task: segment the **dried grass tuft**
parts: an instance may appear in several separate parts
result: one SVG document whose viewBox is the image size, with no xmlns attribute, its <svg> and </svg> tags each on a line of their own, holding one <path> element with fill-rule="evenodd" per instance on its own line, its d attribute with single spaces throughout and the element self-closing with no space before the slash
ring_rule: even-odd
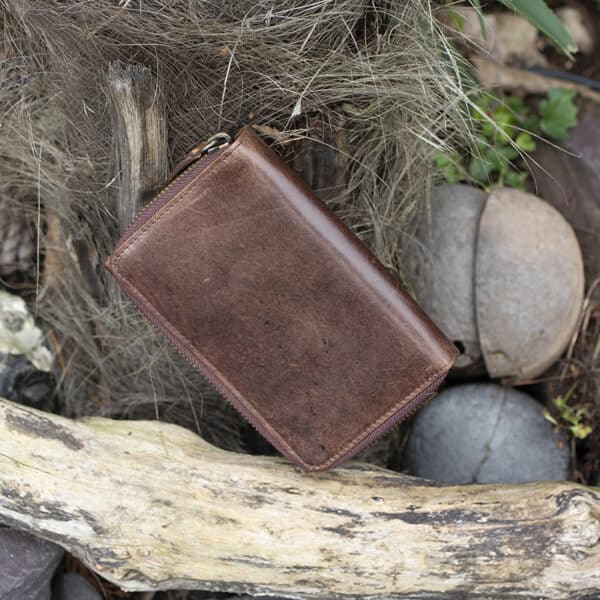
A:
<svg viewBox="0 0 600 600">
<path fill-rule="evenodd" d="M 115 219 L 108 209 L 112 186 L 110 115 L 104 81 L 110 60 L 145 64 L 157 75 L 157 94 L 163 95 L 168 109 L 170 160 L 173 165 L 194 144 L 220 129 L 235 131 L 247 122 L 274 132 L 280 144 L 299 136 L 316 143 L 344 140 L 335 150 L 344 156 L 346 185 L 329 202 L 389 268 L 401 274 L 401 252 L 416 216 L 425 207 L 432 181 L 431 152 L 452 143 L 454 132 L 469 132 L 470 124 L 461 83 L 463 70 L 458 57 L 449 46 L 427 0 L 283 0 L 276 3 L 251 0 L 192 1 L 148 0 L 83 2 L 2 0 L 5 60 L 11 61 L 10 84 L 4 85 L 0 74 L 0 160 L 0 186 L 10 186 L 20 206 L 51 231 L 51 243 L 44 249 L 53 259 L 52 286 L 39 290 L 37 311 L 57 336 L 64 361 L 59 373 L 65 412 L 72 415 L 99 413 L 121 416 L 153 416 L 158 409 L 162 417 L 196 427 L 218 444 L 241 448 L 241 421 L 193 370 L 168 347 L 110 286 L 108 302 L 100 302 L 82 282 L 81 265 L 73 248 L 78 239 L 87 244 L 92 267 L 110 251 L 117 235 Z"/>
</svg>

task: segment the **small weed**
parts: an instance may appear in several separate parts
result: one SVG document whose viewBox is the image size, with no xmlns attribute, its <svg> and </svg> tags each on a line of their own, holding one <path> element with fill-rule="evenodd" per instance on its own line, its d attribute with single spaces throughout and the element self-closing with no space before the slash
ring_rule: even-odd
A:
<svg viewBox="0 0 600 600">
<path fill-rule="evenodd" d="M 505 186 L 523 189 L 529 175 L 527 171 L 519 167 L 519 160 L 523 154 L 532 153 L 536 148 L 535 137 L 543 135 L 559 140 L 566 139 L 569 129 L 577 123 L 577 108 L 573 102 L 575 92 L 563 89 L 553 89 L 531 109 L 519 96 L 513 95 L 498 97 L 488 93 L 481 93 L 474 100 L 471 110 L 471 115 L 476 124 L 476 139 L 474 148 L 449 152 L 440 152 L 435 157 L 435 165 L 441 172 L 448 183 L 468 182 L 488 190 L 497 186 Z"/>
<path fill-rule="evenodd" d="M 568 129 L 577 124 L 577 108 L 573 103 L 573 99 L 575 95 L 575 91 L 562 89 L 553 89 L 548 92 L 547 98 L 543 100 L 539 103 L 540 120 L 540 130 L 545 134 L 552 138 L 560 140 L 566 139 L 568 135 Z"/>
<path fill-rule="evenodd" d="M 544 414 L 545 418 L 555 425 L 569 430 L 574 438 L 579 439 L 584 439 L 588 437 L 592 431 L 592 427 L 586 423 L 590 416 L 586 407 L 578 406 L 574 407 L 569 405 L 569 401 L 578 383 L 574 383 L 564 395 L 554 398 L 553 403 L 557 416 L 553 416 L 548 409 L 544 409 Z"/>
</svg>

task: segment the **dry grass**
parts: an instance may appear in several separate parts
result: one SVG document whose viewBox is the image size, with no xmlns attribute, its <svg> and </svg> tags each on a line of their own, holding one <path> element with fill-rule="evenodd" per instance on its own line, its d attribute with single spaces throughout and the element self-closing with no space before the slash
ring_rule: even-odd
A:
<svg viewBox="0 0 600 600">
<path fill-rule="evenodd" d="M 451 142 L 454 132 L 470 131 L 461 79 L 462 67 L 425 0 L 283 0 L 279 2 L 246 1 L 98 0 L 87 2 L 0 0 L 4 15 L 4 56 L 11 62 L 10 83 L 0 87 L 0 186 L 11 187 L 14 199 L 44 228 L 49 214 L 62 224 L 62 232 L 50 231 L 53 247 L 41 248 L 53 256 L 52 286 L 37 295 L 37 312 L 59 339 L 64 368 L 58 369 L 65 413 L 75 415 L 98 413 L 122 416 L 155 415 L 199 428 L 211 440 L 229 447 L 240 447 L 241 422 L 196 373 L 168 347 L 112 287 L 106 302 L 99 302 L 81 282 L 80 266 L 72 249 L 73 240 L 84 240 L 98 263 L 111 249 L 117 234 L 115 220 L 108 209 L 112 183 L 110 118 L 104 84 L 109 61 L 145 63 L 157 76 L 157 94 L 163 95 L 168 109 L 170 160 L 174 164 L 188 148 L 221 128 L 232 131 L 249 122 L 276 131 L 280 143 L 289 134 L 323 142 L 320 131 L 343 132 L 347 186 L 330 202 L 349 225 L 366 241 L 384 264 L 400 274 L 402 249 L 417 214 L 425 207 L 432 181 L 431 152 Z"/>
</svg>

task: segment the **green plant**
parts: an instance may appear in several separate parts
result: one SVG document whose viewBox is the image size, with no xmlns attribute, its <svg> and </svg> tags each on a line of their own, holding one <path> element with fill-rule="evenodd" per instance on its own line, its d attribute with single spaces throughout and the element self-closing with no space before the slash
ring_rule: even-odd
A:
<svg viewBox="0 0 600 600">
<path fill-rule="evenodd" d="M 498 0 L 505 6 L 526 19 L 550 39 L 569 57 L 578 49 L 570 35 L 554 12 L 549 8 L 544 0 Z M 478 14 L 484 35 L 486 35 L 485 26 L 483 20 L 483 15 L 480 0 L 469 0 L 470 4 L 474 7 Z"/>
<path fill-rule="evenodd" d="M 553 89 L 548 92 L 547 98 L 543 100 L 539 103 L 540 120 L 540 130 L 544 133 L 553 138 L 561 140 L 567 137 L 569 128 L 577 124 L 577 107 L 572 103 L 576 92 L 572 90 L 560 89 Z"/>
<path fill-rule="evenodd" d="M 522 155 L 533 152 L 536 148 L 535 136 L 545 135 L 559 140 L 565 138 L 569 128 L 577 123 L 577 107 L 573 104 L 574 91 L 559 89 L 553 89 L 535 105 L 527 105 L 520 96 L 512 95 L 497 97 L 489 93 L 480 93 L 473 100 L 471 115 L 476 125 L 475 143 L 472 148 L 437 153 L 435 157 L 435 164 L 448 183 L 468 182 L 486 189 L 501 185 L 524 189 L 529 172 L 523 168 Z"/>
<path fill-rule="evenodd" d="M 544 414 L 545 418 L 555 425 L 569 430 L 575 439 L 584 439 L 588 437 L 592 431 L 592 427 L 585 422 L 589 417 L 588 410 L 584 407 L 574 407 L 569 405 L 569 401 L 578 383 L 574 383 L 566 393 L 553 399 L 553 404 L 558 414 L 557 417 L 553 416 L 548 409 L 544 409 Z"/>
</svg>

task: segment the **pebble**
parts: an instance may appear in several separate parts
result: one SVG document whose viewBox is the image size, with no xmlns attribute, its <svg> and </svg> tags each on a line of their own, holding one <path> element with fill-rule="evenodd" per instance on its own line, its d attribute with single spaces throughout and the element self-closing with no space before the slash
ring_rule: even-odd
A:
<svg viewBox="0 0 600 600">
<path fill-rule="evenodd" d="M 488 373 L 493 378 L 515 378 L 523 380 L 539 376 L 561 356 L 576 330 L 584 295 L 584 275 L 582 254 L 573 229 L 556 209 L 536 196 L 516 189 L 502 188 L 493 191 L 488 198 L 480 220 L 475 267 L 475 301 L 480 344 Z"/>
<path fill-rule="evenodd" d="M 435 188 L 431 201 L 431 215 L 424 214 L 419 224 L 416 237 L 419 241 L 409 247 L 406 257 L 407 276 L 423 309 L 450 340 L 456 343 L 462 351 L 456 363 L 455 372 L 466 371 L 484 372 L 475 311 L 474 276 L 478 230 L 487 195 L 483 191 L 467 185 L 442 185 Z"/>
<path fill-rule="evenodd" d="M 542 405 L 523 392 L 493 384 L 467 384 L 445 389 L 417 414 L 405 453 L 404 461 L 411 474 L 427 479 L 450 483 L 521 483 L 544 480 L 566 480 L 569 472 L 569 446 L 565 438 L 544 418 Z"/>
</svg>

